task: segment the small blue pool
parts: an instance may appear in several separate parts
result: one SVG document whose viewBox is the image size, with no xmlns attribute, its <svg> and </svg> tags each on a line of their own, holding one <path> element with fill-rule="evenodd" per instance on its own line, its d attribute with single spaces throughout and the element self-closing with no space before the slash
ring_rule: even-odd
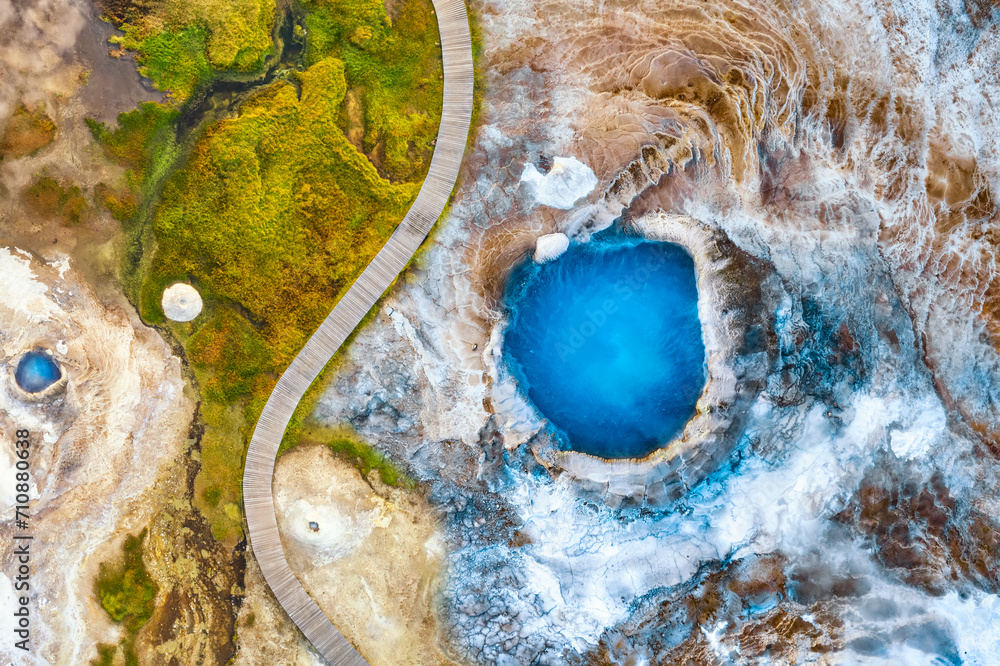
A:
<svg viewBox="0 0 1000 666">
<path fill-rule="evenodd" d="M 705 350 L 697 307 L 696 270 L 692 259 L 682 247 L 671 243 L 631 241 L 616 237 L 574 245 L 555 261 L 540 265 L 529 262 L 517 269 L 511 277 L 506 296 L 510 319 L 504 346 L 505 365 L 543 416 L 567 437 L 571 449 L 606 458 L 642 458 L 678 434 L 691 416 L 706 381 Z"/>
<path fill-rule="evenodd" d="M 48 353 L 35 350 L 23 355 L 15 371 L 15 379 L 20 388 L 29 393 L 38 393 L 49 387 L 61 378 L 61 370 Z"/>
</svg>

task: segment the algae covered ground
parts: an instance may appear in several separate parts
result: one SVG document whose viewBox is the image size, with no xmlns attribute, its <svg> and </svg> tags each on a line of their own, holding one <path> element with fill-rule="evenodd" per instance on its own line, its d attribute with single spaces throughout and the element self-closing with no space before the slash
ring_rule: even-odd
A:
<svg viewBox="0 0 1000 666">
<path fill-rule="evenodd" d="M 135 50 L 142 72 L 171 95 L 167 104 L 150 103 L 122 116 L 116 129 L 92 122 L 90 129 L 109 157 L 128 168 L 125 181 L 101 186 L 97 199 L 123 222 L 126 241 L 121 279 L 144 319 L 167 330 L 183 348 L 200 394 L 204 432 L 200 444 L 201 470 L 195 482 L 195 503 L 210 520 L 214 537 L 234 546 L 242 535 L 241 484 L 244 452 L 256 419 L 279 374 L 389 236 L 412 202 L 428 167 L 441 112 L 442 72 L 437 27 L 430 0 L 394 2 L 390 15 L 381 1 L 311 0 L 280 11 L 268 0 L 211 0 L 195 3 L 167 0 L 150 8 L 126 2 L 105 4 L 106 15 L 123 29 L 122 46 Z M 195 321 L 182 324 L 166 321 L 159 306 L 163 288 L 176 281 L 192 282 L 205 298 L 205 310 Z M 219 81 L 244 85 L 236 110 L 217 120 L 198 114 Z M 351 454 L 368 466 L 383 464 L 352 449 Z M 288 437 L 295 440 L 302 420 L 296 417 Z"/>
<path fill-rule="evenodd" d="M 102 606 L 115 621 L 122 624 L 125 633 L 120 646 L 104 644 L 98 646 L 98 659 L 92 663 L 96 666 L 115 664 L 115 654 L 121 650 L 123 663 L 127 666 L 139 663 L 135 648 L 135 640 L 139 631 L 152 615 L 155 608 L 155 600 L 158 590 L 157 586 L 150 576 L 142 559 L 142 546 L 147 534 L 145 530 L 137 536 L 127 535 L 122 547 L 122 558 L 119 562 L 101 564 L 99 573 L 94 583 L 94 592 Z"/>
<path fill-rule="evenodd" d="M 0 138 L 0 162 L 6 157 L 16 158 L 33 155 L 52 142 L 56 134 L 56 126 L 40 104 L 35 110 L 30 110 L 23 104 L 15 109 Z"/>
</svg>

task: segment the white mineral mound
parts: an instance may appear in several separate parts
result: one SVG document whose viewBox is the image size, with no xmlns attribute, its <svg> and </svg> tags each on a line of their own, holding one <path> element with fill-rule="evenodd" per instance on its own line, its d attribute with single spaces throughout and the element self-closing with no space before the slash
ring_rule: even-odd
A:
<svg viewBox="0 0 1000 666">
<path fill-rule="evenodd" d="M 555 157 L 550 171 L 546 174 L 539 172 L 532 163 L 526 163 L 520 181 L 535 184 L 535 197 L 538 203 L 561 209 L 571 209 L 576 201 L 590 193 L 596 186 L 598 181 L 591 168 L 574 157 Z"/>
<path fill-rule="evenodd" d="M 541 236 L 537 239 L 533 259 L 537 263 L 545 263 L 554 260 L 563 254 L 567 249 L 569 245 L 569 239 L 564 233 L 554 233 Z"/>
<path fill-rule="evenodd" d="M 366 538 L 373 528 L 373 524 L 368 514 L 355 515 L 346 507 L 334 502 L 312 501 L 305 499 L 296 499 L 285 509 L 286 525 L 296 541 L 312 551 L 312 556 L 317 563 L 325 564 L 348 555 Z"/>
<path fill-rule="evenodd" d="M 202 311 L 203 302 L 198 291 L 190 285 L 185 283 L 175 283 L 164 290 L 161 303 L 164 314 L 170 320 L 181 322 L 191 321 Z"/>
</svg>

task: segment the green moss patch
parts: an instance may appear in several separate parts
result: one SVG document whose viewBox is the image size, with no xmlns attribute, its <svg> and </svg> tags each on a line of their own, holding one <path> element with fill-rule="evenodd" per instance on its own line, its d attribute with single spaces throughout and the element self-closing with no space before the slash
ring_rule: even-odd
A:
<svg viewBox="0 0 1000 666">
<path fill-rule="evenodd" d="M 140 26 L 125 24 L 121 26 L 124 36 L 112 38 L 124 48 L 136 51 L 141 74 L 151 79 L 158 89 L 170 92 L 171 97 L 179 102 L 185 101 L 212 72 L 206 53 L 208 32 L 204 27 L 195 25 L 175 31 L 165 30 L 161 32 L 150 33 Z"/>
<path fill-rule="evenodd" d="M 373 471 L 377 471 L 382 482 L 389 486 L 410 489 L 416 488 L 417 484 L 404 470 L 375 448 L 361 439 L 357 434 L 347 428 L 332 428 L 310 423 L 302 428 L 297 444 L 317 444 L 326 446 L 336 455 L 351 463 L 367 478 Z M 280 455 L 291 447 L 283 444 Z"/>
<path fill-rule="evenodd" d="M 128 189 L 116 189 L 104 183 L 99 183 L 95 188 L 95 197 L 118 221 L 130 221 L 137 212 L 137 199 L 134 193 Z"/>
<path fill-rule="evenodd" d="M 218 309 L 215 315 L 190 338 L 187 345 L 189 358 L 196 367 L 206 373 L 202 382 L 203 394 L 210 400 L 222 403 L 232 403 L 262 388 L 260 381 L 274 370 L 273 356 L 265 338 L 244 318 L 229 308 L 223 307 Z M 263 379 L 269 386 L 270 381 Z"/>
<path fill-rule="evenodd" d="M 238 118 L 220 122 L 196 145 L 188 164 L 165 183 L 162 203 L 153 220 L 158 247 L 151 274 L 187 275 L 219 298 L 236 303 L 268 342 L 280 364 L 287 363 L 303 345 L 306 337 L 328 313 L 335 300 L 384 243 L 406 211 L 418 188 L 412 184 L 396 185 L 383 180 L 369 162 L 352 147 L 336 125 L 336 115 L 345 91 L 342 62 L 327 58 L 301 74 L 301 101 L 293 85 L 280 82 L 244 105 Z"/>
<path fill-rule="evenodd" d="M 299 75 L 299 87 L 279 82 L 244 105 L 239 117 L 213 126 L 196 146 L 187 165 L 167 181 L 153 225 L 158 247 L 142 292 L 142 316 L 154 321 L 161 318 L 158 297 L 167 282 L 182 278 L 196 282 L 213 310 L 194 326 L 186 345 L 205 398 L 203 413 L 208 428 L 202 443 L 202 469 L 197 484 L 196 502 L 209 517 L 217 538 L 238 538 L 241 471 L 248 424 L 253 423 L 274 384 L 277 371 L 289 362 L 340 296 L 389 236 L 417 192 L 416 185 L 388 183 L 347 141 L 335 122 L 345 90 L 342 64 L 331 57 Z M 245 415 L 237 419 L 228 405 L 241 405 Z"/>
<path fill-rule="evenodd" d="M 273 385 L 277 371 L 287 365 L 348 286 L 386 241 L 419 189 L 416 184 L 395 184 L 383 179 L 369 161 L 349 144 L 336 122 L 346 89 L 343 62 L 328 57 L 298 75 L 297 84 L 278 82 L 245 103 L 238 118 L 223 121 L 210 128 L 195 147 L 187 164 L 168 179 L 163 188 L 163 201 L 152 220 L 157 246 L 142 292 L 141 313 L 149 321 L 162 319 L 158 297 L 167 282 L 180 277 L 196 283 L 214 314 L 197 322 L 187 343 L 189 357 L 201 378 L 203 398 L 218 405 L 244 404 L 248 423 L 253 423 Z M 233 520 L 228 505 L 237 500 L 246 434 L 227 433 L 230 455 L 203 450 L 203 507 L 218 533 L 228 533 Z"/>
<path fill-rule="evenodd" d="M 113 644 L 99 643 L 96 647 L 98 656 L 90 662 L 90 666 L 113 666 L 115 657 L 118 651 L 118 646 Z"/>
<path fill-rule="evenodd" d="M 223 542 L 234 543 L 242 536 L 242 498 L 243 440 L 246 427 L 243 403 L 232 406 L 206 401 L 202 403 L 202 415 L 206 428 L 201 441 L 201 454 L 202 468 L 195 481 L 195 506 L 209 518 L 214 538 Z"/>
<path fill-rule="evenodd" d="M 135 647 L 137 633 L 153 614 L 158 587 L 149 574 L 142 560 L 143 542 L 147 534 L 144 529 L 139 536 L 127 536 L 123 545 L 121 562 L 101 563 L 99 573 L 94 583 L 94 591 L 103 608 L 115 622 L 122 625 L 125 634 L 118 648 L 123 653 L 125 665 L 138 664 Z M 102 645 L 99 649 L 99 663 L 109 663 L 114 653 L 110 646 Z"/>
<path fill-rule="evenodd" d="M 305 21 L 309 38 L 306 54 L 307 64 L 332 56 L 344 61 L 346 85 L 359 93 L 364 121 L 363 149 L 384 175 L 393 180 L 407 180 L 420 176 L 428 167 L 440 118 L 443 89 L 443 73 L 436 20 L 431 3 L 412 0 L 398 3 L 391 18 L 381 0 L 309 0 L 303 4 L 309 12 Z"/>
<path fill-rule="evenodd" d="M 167 106 L 153 102 L 148 102 L 140 105 L 137 109 L 118 115 L 118 128 L 110 129 L 103 123 L 87 118 L 86 122 L 92 134 L 108 156 L 128 170 L 128 183 L 135 193 L 148 199 L 152 193 L 148 191 L 148 183 L 158 174 L 162 174 L 173 162 L 177 156 L 175 141 L 175 123 L 179 116 L 178 111 Z"/>
<path fill-rule="evenodd" d="M 120 118 L 117 130 L 91 122 L 91 130 L 106 152 L 129 170 L 125 186 L 135 197 L 134 206 L 120 184 L 98 188 L 98 200 L 127 224 L 122 278 L 144 321 L 168 328 L 185 349 L 201 395 L 201 416 L 206 427 L 201 442 L 201 469 L 195 482 L 195 505 L 208 517 L 215 537 L 234 545 L 242 533 L 241 484 L 246 444 L 276 379 L 394 230 L 413 200 L 428 166 L 441 114 L 442 79 L 437 26 L 430 0 L 399 0 L 388 15 L 381 1 L 311 0 L 295 10 L 305 28 L 292 32 L 305 42 L 304 71 L 286 72 L 242 101 L 237 116 L 218 121 L 176 145 L 177 110 L 171 105 L 148 104 Z M 186 99 L 222 71 L 256 71 L 270 53 L 275 10 L 273 0 L 164 0 L 149 10 L 123 4 L 123 45 L 137 51 L 144 71 L 159 87 L 172 89 L 175 101 Z M 183 324 L 166 321 L 159 304 L 163 289 L 174 281 L 190 282 L 200 291 L 206 308 L 195 321 Z M 365 467 L 398 479 L 385 462 L 357 450 Z M 297 440 L 305 415 L 300 413 L 289 426 L 290 440 Z M 311 388 L 306 403 L 313 405 L 323 384 Z M 351 123 L 352 140 L 344 134 Z"/>
<path fill-rule="evenodd" d="M 159 90 L 167 91 L 178 104 L 188 99 L 201 84 L 212 79 L 217 71 L 256 72 L 262 68 L 266 60 L 274 51 L 271 39 L 276 13 L 275 0 L 163 0 L 152 7 L 141 11 L 134 7 L 108 14 L 124 34 L 111 40 L 136 53 L 141 73 L 151 79 Z"/>
</svg>

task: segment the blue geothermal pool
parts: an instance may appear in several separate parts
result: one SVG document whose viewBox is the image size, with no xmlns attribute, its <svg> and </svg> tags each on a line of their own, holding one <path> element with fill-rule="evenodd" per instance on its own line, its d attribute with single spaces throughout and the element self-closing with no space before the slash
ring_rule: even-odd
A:
<svg viewBox="0 0 1000 666">
<path fill-rule="evenodd" d="M 48 354 L 38 351 L 32 351 L 23 355 L 15 372 L 15 379 L 18 385 L 25 391 L 29 393 L 36 393 L 42 391 L 61 379 L 61 372 L 58 366 Z"/>
<path fill-rule="evenodd" d="M 574 245 L 555 261 L 540 265 L 530 262 L 518 268 L 512 276 L 506 296 L 510 319 L 504 346 L 505 364 L 541 414 L 566 435 L 571 449 L 606 458 L 642 458 L 679 433 L 693 412 L 706 380 L 705 351 L 697 308 L 696 270 L 692 259 L 681 246 L 669 243 L 624 241 L 619 239 Z"/>
</svg>

